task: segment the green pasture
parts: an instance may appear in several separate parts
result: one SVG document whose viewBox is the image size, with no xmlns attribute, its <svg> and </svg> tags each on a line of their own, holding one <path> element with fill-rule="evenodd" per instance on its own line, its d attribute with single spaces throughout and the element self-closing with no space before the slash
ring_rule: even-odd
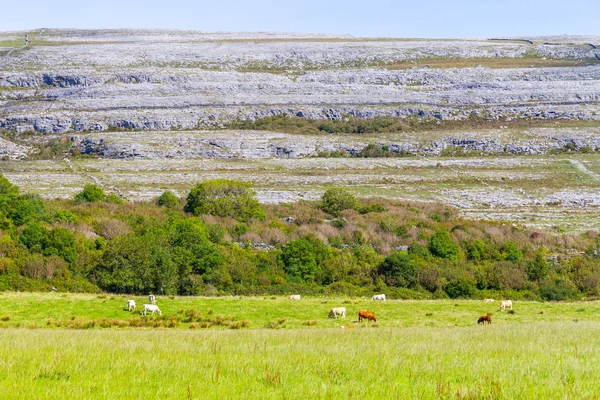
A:
<svg viewBox="0 0 600 400">
<path fill-rule="evenodd" d="M 304 298 L 299 301 L 288 300 L 286 296 L 246 297 L 166 297 L 157 296 L 157 303 L 163 314 L 163 319 L 193 311 L 212 318 L 219 316 L 231 317 L 233 321 L 247 321 L 248 329 L 281 328 L 301 329 L 336 328 L 348 324 L 359 327 L 371 327 L 371 324 L 357 322 L 358 310 L 368 310 L 374 312 L 377 318 L 376 328 L 433 327 L 437 328 L 474 326 L 481 315 L 492 314 L 493 325 L 499 325 L 567 321 L 572 322 L 595 321 L 600 322 L 600 302 L 562 303 L 550 303 L 514 301 L 514 313 L 500 312 L 499 301 L 488 303 L 478 300 L 389 300 L 385 302 L 372 301 L 366 298 Z M 54 293 L 5 293 L 0 296 L 0 327 L 43 328 L 57 328 L 59 322 L 74 321 L 127 320 L 141 317 L 142 304 L 148 303 L 147 297 L 116 295 L 65 294 Z M 347 318 L 330 319 L 326 316 L 332 307 L 347 307 Z M 127 312 L 126 302 L 129 298 L 137 302 L 137 311 Z M 188 329 L 190 324 L 180 319 L 177 328 Z M 221 329 L 226 326 L 218 325 L 210 329 Z M 149 318 L 162 319 L 155 316 Z"/>
<path fill-rule="evenodd" d="M 235 330 L 222 327 L 195 330 L 182 323 L 176 329 L 160 328 L 25 329 L 47 327 L 48 319 L 116 319 L 143 318 L 124 309 L 127 297 L 104 295 L 5 293 L 0 296 L 0 320 L 4 329 L 0 330 L 0 392 L 3 399 L 320 399 L 597 399 L 600 395 L 600 304 L 596 302 L 578 303 L 514 302 L 514 314 L 498 311 L 499 304 L 474 300 L 402 301 L 372 302 L 366 299 L 313 298 L 291 301 L 284 297 L 230 298 L 156 298 L 164 316 L 191 309 L 213 315 L 222 314 L 249 321 L 249 327 Z M 371 309 L 378 317 L 377 324 L 357 324 L 355 314 L 360 309 Z M 345 306 L 350 313 L 344 321 L 327 319 L 327 311 L 333 306 Z M 482 326 L 476 324 L 477 317 L 492 313 L 493 324 Z M 285 320 L 275 329 L 264 328 L 268 322 Z M 340 329 L 341 324 L 352 324 L 357 329 Z M 145 298 L 133 297 L 140 307 Z"/>
</svg>

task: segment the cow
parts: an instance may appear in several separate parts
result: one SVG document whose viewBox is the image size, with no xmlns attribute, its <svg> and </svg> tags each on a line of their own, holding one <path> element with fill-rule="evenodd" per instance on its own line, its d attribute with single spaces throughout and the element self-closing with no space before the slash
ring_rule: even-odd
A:
<svg viewBox="0 0 600 400">
<path fill-rule="evenodd" d="M 135 300 L 128 300 L 127 303 L 127 307 L 130 312 L 135 310 L 136 309 L 136 305 Z"/>
<path fill-rule="evenodd" d="M 290 300 L 299 300 L 301 299 L 301 295 L 291 295 L 287 298 Z"/>
<path fill-rule="evenodd" d="M 337 308 L 333 308 L 329 311 L 328 316 L 330 318 L 337 318 L 338 315 L 341 315 L 342 319 L 346 317 L 346 308 L 344 307 L 339 307 Z"/>
<path fill-rule="evenodd" d="M 378 295 L 374 295 L 371 300 L 374 301 L 386 301 L 386 295 L 384 294 L 380 294 Z"/>
<path fill-rule="evenodd" d="M 158 306 L 151 304 L 144 304 L 143 307 L 142 315 L 146 316 L 147 315 L 147 311 L 151 311 L 151 315 L 153 315 L 156 313 L 155 312 L 159 314 L 157 315 L 162 315 L 162 313 Z"/>
<path fill-rule="evenodd" d="M 493 302 L 496 300 L 489 298 L 487 298 L 483 300 L 485 301 L 483 302 L 488 303 Z"/>
<path fill-rule="evenodd" d="M 156 304 L 156 297 L 152 294 L 151 293 L 148 297 L 150 304 Z"/>
<path fill-rule="evenodd" d="M 369 321 L 377 322 L 375 315 L 371 312 L 369 311 L 363 310 L 358 312 L 358 318 L 359 322 L 362 322 L 363 319 L 367 319 Z"/>
<path fill-rule="evenodd" d="M 489 324 L 493 323 L 490 315 L 485 315 L 480 317 L 477 322 L 478 324 L 482 323 L 481 324 L 485 325 L 485 321 L 486 322 Z"/>
<path fill-rule="evenodd" d="M 511 310 L 513 310 L 512 303 L 512 301 L 510 300 L 503 300 L 500 305 L 500 311 L 504 311 L 508 306 L 510 309 Z"/>
</svg>

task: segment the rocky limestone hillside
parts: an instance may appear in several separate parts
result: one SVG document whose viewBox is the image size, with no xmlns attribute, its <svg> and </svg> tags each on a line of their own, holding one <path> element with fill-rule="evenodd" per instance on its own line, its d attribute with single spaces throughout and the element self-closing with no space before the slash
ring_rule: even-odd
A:
<svg viewBox="0 0 600 400">
<path fill-rule="evenodd" d="M 462 119 L 476 114 L 492 118 L 536 118 L 599 119 L 600 81 L 600 37 L 571 37 L 457 40 L 435 40 L 356 38 L 347 36 L 210 33 L 180 31 L 124 30 L 87 31 L 42 29 L 37 31 L 0 33 L 0 129 L 52 133 L 102 131 L 114 129 L 151 130 L 189 129 L 216 126 L 233 119 L 254 119 L 283 113 L 312 119 L 339 119 L 349 115 L 365 118 L 376 116 L 429 116 L 443 120 Z M 30 41 L 23 47 L 26 32 Z"/>
<path fill-rule="evenodd" d="M 459 208 L 463 216 L 555 229 L 598 229 L 600 196 L 600 36 L 576 36 L 424 40 L 320 35 L 256 33 L 218 33 L 154 30 L 39 30 L 0 33 L 0 172 L 25 191 L 48 197 L 71 197 L 91 182 L 128 200 L 150 200 L 167 189 L 183 197 L 198 180 L 225 178 L 252 182 L 260 202 L 273 203 L 318 199 L 329 186 L 343 186 L 358 196 L 442 202 Z M 321 123 L 337 128 L 346 123 L 372 123 L 380 118 L 392 121 L 403 129 L 339 131 L 318 128 Z M 262 122 L 281 118 L 289 115 L 285 129 L 275 123 L 264 126 Z"/>
</svg>

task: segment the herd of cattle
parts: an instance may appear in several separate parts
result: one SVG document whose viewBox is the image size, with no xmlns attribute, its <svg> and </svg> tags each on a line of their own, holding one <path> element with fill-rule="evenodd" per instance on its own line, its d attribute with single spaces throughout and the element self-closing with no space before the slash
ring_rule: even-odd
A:
<svg viewBox="0 0 600 400">
<path fill-rule="evenodd" d="M 157 314 L 162 316 L 162 312 L 156 304 L 156 298 L 152 293 L 148 297 L 150 304 L 143 304 L 142 315 L 146 316 L 149 311 L 152 315 Z M 346 318 L 347 309 L 344 307 L 337 307 L 330 309 L 328 314 L 328 318 Z M 373 312 L 366 310 L 362 310 L 358 312 L 358 322 L 362 322 L 364 320 L 376 322 L 377 320 Z M 508 308 L 513 311 L 512 300 L 502 300 L 500 304 L 500 311 L 504 311 Z M 479 324 L 492 323 L 491 314 L 479 317 L 477 323 Z M 135 300 L 127 300 L 127 309 L 131 312 L 136 310 L 136 304 Z M 386 295 L 384 294 L 373 295 L 371 299 L 373 301 L 386 301 Z M 301 295 L 290 295 L 287 299 L 297 301 L 301 300 Z M 484 299 L 485 304 L 486 303 L 494 302 L 496 300 L 489 298 Z M 340 328 L 344 329 L 353 328 L 351 325 L 345 325 Z"/>
<path fill-rule="evenodd" d="M 148 297 L 150 304 L 144 304 L 143 307 L 142 311 L 142 315 L 146 316 L 147 312 L 151 312 L 151 315 L 154 315 L 156 312 L 158 315 L 162 315 L 162 313 L 158 306 L 156 304 L 156 298 L 154 295 L 150 294 Z M 127 303 L 127 307 L 130 312 L 135 310 L 136 308 L 136 304 L 135 300 L 128 300 Z"/>
<path fill-rule="evenodd" d="M 376 318 L 373 312 L 365 310 L 358 311 L 358 322 L 362 322 L 364 320 L 376 322 Z M 328 314 L 328 318 L 346 317 L 347 309 L 344 307 L 331 308 Z M 507 307 L 512 311 L 513 309 L 511 300 L 503 300 L 500 304 L 500 311 L 505 311 Z M 486 323 L 491 324 L 492 320 L 490 314 L 479 317 L 477 324 L 485 324 Z M 386 295 L 384 294 L 373 295 L 371 299 L 373 301 L 386 301 Z M 291 300 L 301 300 L 301 295 L 291 295 L 287 298 Z M 486 303 L 494 302 L 496 300 L 489 298 L 484 299 L 485 304 Z M 343 329 L 353 328 L 355 326 L 349 325 L 344 325 L 340 327 Z"/>
</svg>

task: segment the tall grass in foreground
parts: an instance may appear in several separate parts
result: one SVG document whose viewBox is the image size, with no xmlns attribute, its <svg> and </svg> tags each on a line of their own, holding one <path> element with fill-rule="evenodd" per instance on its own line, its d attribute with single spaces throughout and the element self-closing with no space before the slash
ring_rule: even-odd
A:
<svg viewBox="0 0 600 400">
<path fill-rule="evenodd" d="M 597 340 L 600 322 L 569 322 L 476 326 L 462 328 L 406 328 L 221 331 L 157 330 L 128 331 L 98 330 L 81 331 L 4 329 L 0 337 L 0 392 L 5 399 L 130 399 L 134 398 L 169 399 L 427 399 L 591 399 L 600 397 L 600 344 Z"/>
</svg>

